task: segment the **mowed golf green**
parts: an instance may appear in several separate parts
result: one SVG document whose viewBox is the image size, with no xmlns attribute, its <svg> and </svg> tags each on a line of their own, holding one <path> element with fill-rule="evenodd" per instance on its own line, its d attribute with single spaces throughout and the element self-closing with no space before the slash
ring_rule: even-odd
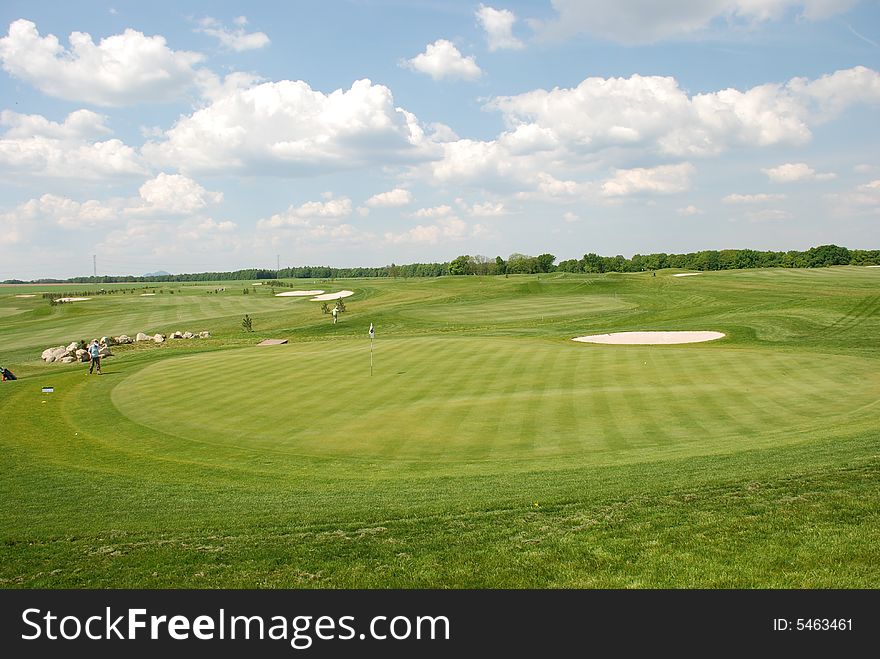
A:
<svg viewBox="0 0 880 659">
<path fill-rule="evenodd" d="M 826 432 L 843 423 L 859 422 L 878 414 L 871 406 L 880 396 L 875 363 L 854 358 L 817 359 L 813 356 L 705 346 L 595 346 L 516 339 L 443 337 L 381 340 L 372 377 L 369 370 L 369 343 L 367 338 L 244 349 L 235 355 L 209 354 L 165 360 L 141 370 L 112 389 L 112 403 L 128 419 L 173 437 L 212 447 L 221 446 L 298 455 L 437 462 L 498 461 L 497 470 L 532 468 L 545 457 L 565 457 L 569 465 L 658 459 L 673 454 L 698 454 L 801 441 L 804 432 Z M 175 440 L 167 448 L 171 455 L 180 442 Z"/>
<path fill-rule="evenodd" d="M 743 270 L 676 278 L 672 273 L 292 281 L 284 290 L 354 290 L 335 326 L 317 303 L 239 281 L 192 285 L 117 285 L 117 292 L 53 308 L 30 287 L 0 287 L 0 361 L 20 378 L 0 385 L 0 499 L 0 587 L 567 587 L 877 588 L 880 584 L 876 547 L 880 545 L 880 269 L 841 267 L 811 270 Z M 116 346 L 100 377 L 87 375 L 85 364 L 44 364 L 38 357 L 44 348 L 109 334 L 170 332 L 210 330 L 211 338 Z M 579 335 L 646 330 L 713 330 L 727 335 L 718 341 L 681 345 L 616 346 L 572 342 Z M 264 338 L 287 338 L 287 345 L 256 346 Z M 253 320 L 252 333 L 241 327 L 245 313 Z"/>
</svg>

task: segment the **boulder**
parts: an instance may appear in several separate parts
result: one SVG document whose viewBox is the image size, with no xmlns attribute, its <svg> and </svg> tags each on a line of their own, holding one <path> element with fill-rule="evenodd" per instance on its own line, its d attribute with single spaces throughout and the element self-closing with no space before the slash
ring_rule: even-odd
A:
<svg viewBox="0 0 880 659">
<path fill-rule="evenodd" d="M 99 351 L 99 355 L 102 357 L 107 357 L 112 356 L 112 353 L 109 347 L 110 346 L 102 346 Z"/>
<path fill-rule="evenodd" d="M 147 335 L 141 332 L 138 332 L 134 340 L 138 342 L 150 340 L 151 337 L 147 336 Z"/>
<path fill-rule="evenodd" d="M 72 342 L 67 346 L 66 350 L 71 353 L 74 353 L 80 346 L 79 342 Z"/>
<path fill-rule="evenodd" d="M 162 343 L 165 341 L 165 337 L 161 334 L 157 333 L 152 337 L 154 342 L 157 343 Z"/>
<path fill-rule="evenodd" d="M 83 361 L 88 361 L 87 356 L 84 360 L 83 357 L 87 355 L 87 351 L 84 349 L 77 349 L 75 352 L 75 356 L 79 359 Z"/>
<path fill-rule="evenodd" d="M 105 336 L 100 339 L 99 343 L 102 345 L 107 346 L 111 346 L 115 343 L 113 338 L 108 336 Z"/>
<path fill-rule="evenodd" d="M 60 360 L 64 363 L 72 363 L 76 361 L 76 358 L 72 356 L 65 356 Z"/>
<path fill-rule="evenodd" d="M 42 358 L 48 363 L 62 360 L 65 356 L 68 356 L 68 352 L 67 348 L 63 346 L 58 347 L 49 349 L 42 354 L 46 355 Z"/>
<path fill-rule="evenodd" d="M 199 332 L 199 338 L 210 338 L 210 333 L 206 331 L 201 331 L 203 332 Z"/>
<path fill-rule="evenodd" d="M 183 338 L 183 333 L 179 331 L 175 331 L 171 336 L 172 339 L 179 339 Z"/>
<path fill-rule="evenodd" d="M 194 334 L 191 332 L 187 331 L 183 333 L 182 338 L 186 339 L 190 339 L 194 337 Z"/>
<path fill-rule="evenodd" d="M 133 343 L 133 339 L 127 335 L 123 334 L 115 338 L 115 343 L 120 345 L 129 344 Z"/>
</svg>

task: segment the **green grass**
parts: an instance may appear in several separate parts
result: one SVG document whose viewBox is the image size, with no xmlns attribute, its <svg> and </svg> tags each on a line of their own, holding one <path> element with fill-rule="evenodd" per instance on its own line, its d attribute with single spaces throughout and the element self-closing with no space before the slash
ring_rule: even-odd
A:
<svg viewBox="0 0 880 659">
<path fill-rule="evenodd" d="M 241 293 L 243 282 L 178 287 L 152 298 L 116 294 L 52 308 L 43 299 L 14 298 L 29 287 L 0 287 L 0 360 L 22 379 L 0 385 L 0 499 L 0 584 L 4 587 L 370 587 L 876 588 L 880 583 L 875 551 L 880 541 L 880 378 L 878 269 L 730 271 L 683 278 L 651 274 L 295 282 L 296 289 L 355 290 L 337 326 L 310 300 Z M 38 360 L 43 348 L 104 334 L 169 331 L 209 329 L 213 339 L 119 346 L 100 377 L 85 375 L 84 365 L 46 365 Z M 712 343 L 683 346 L 603 346 L 570 342 L 583 333 L 647 329 L 720 330 L 728 337 Z M 253 347 L 266 337 L 288 337 L 288 346 Z M 377 330 L 370 375 L 368 323 Z M 244 313 L 254 318 L 254 333 L 240 330 Z"/>
</svg>

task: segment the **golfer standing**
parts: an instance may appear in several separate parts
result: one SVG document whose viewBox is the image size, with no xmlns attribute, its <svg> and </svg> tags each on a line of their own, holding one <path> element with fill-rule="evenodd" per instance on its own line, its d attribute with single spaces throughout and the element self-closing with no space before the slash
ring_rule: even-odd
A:
<svg viewBox="0 0 880 659">
<path fill-rule="evenodd" d="M 332 312 L 333 324 L 337 324 L 338 311 L 338 307 L 333 307 Z"/>
<path fill-rule="evenodd" d="M 100 363 L 101 356 L 100 355 L 100 347 L 96 338 L 94 339 L 87 349 L 90 357 L 90 363 L 89 374 L 91 374 L 96 367 L 97 369 L 97 373 L 102 375 Z"/>
</svg>

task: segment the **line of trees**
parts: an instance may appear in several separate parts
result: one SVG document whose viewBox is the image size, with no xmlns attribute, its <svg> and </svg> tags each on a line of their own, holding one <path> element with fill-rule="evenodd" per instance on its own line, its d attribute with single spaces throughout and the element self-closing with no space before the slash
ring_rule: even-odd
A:
<svg viewBox="0 0 880 659">
<path fill-rule="evenodd" d="M 448 275 L 488 275 L 549 273 L 554 271 L 577 273 L 636 272 L 674 268 L 704 271 L 771 267 L 810 268 L 838 265 L 880 265 L 880 250 L 853 250 L 834 245 L 823 245 L 804 251 L 759 251 L 747 249 L 711 250 L 681 254 L 654 253 L 645 255 L 637 254 L 628 259 L 620 255 L 611 257 L 588 253 L 580 259 L 569 259 L 556 264 L 556 257 L 548 253 L 532 256 L 519 253 L 511 254 L 506 261 L 500 255 L 493 258 L 480 255 L 461 255 L 447 263 L 417 263 L 376 267 L 334 268 L 327 266 L 303 266 L 278 269 L 245 269 L 236 271 L 192 273 L 174 275 L 77 277 L 64 280 L 54 279 L 39 279 L 26 282 L 19 280 L 5 280 L 5 284 L 42 283 L 85 283 L 90 284 L 124 282 L 193 282 L 243 280 L 266 281 L 295 278 L 318 279 L 380 277 L 434 277 Z"/>
<path fill-rule="evenodd" d="M 711 250 L 682 254 L 657 253 L 645 255 L 635 254 L 630 260 L 622 256 L 604 257 L 591 253 L 585 254 L 583 258 L 563 261 L 557 267 L 557 271 L 591 273 L 614 272 L 637 272 L 670 268 L 688 269 L 702 271 L 775 267 L 792 268 L 811 268 L 838 265 L 880 265 L 880 250 L 852 250 L 834 245 L 823 245 L 804 251 L 759 251 L 747 249 L 737 250 Z"/>
</svg>

